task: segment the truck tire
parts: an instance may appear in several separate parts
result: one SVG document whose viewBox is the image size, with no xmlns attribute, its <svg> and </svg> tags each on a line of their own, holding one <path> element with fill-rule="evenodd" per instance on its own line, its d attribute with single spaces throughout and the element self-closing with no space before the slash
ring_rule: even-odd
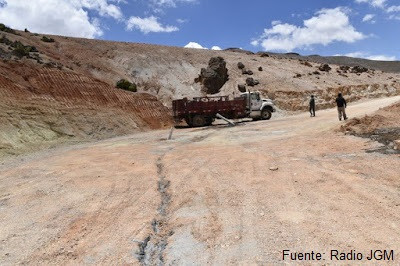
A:
<svg viewBox="0 0 400 266">
<path fill-rule="evenodd" d="M 185 122 L 187 123 L 189 127 L 193 127 L 193 126 L 192 122 L 190 118 L 185 118 Z"/>
<path fill-rule="evenodd" d="M 192 122 L 192 126 L 195 127 L 201 127 L 206 125 L 207 123 L 207 119 L 202 115 L 195 115 L 194 117 L 193 115 Z"/>
<path fill-rule="evenodd" d="M 205 126 L 210 126 L 212 124 L 213 120 L 211 117 L 206 117 L 206 121 Z"/>
<path fill-rule="evenodd" d="M 261 112 L 261 119 L 264 120 L 268 120 L 270 119 L 272 115 L 271 111 L 266 108 L 264 108 Z"/>
</svg>

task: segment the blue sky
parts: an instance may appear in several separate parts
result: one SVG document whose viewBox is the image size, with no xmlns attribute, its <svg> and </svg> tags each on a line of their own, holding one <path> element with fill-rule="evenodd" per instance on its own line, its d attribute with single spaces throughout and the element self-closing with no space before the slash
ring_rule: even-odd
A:
<svg viewBox="0 0 400 266">
<path fill-rule="evenodd" d="M 303 0 L 282 0 L 278 1 L 256 0 L 243 1 L 225 0 L 38 0 L 34 1 L 18 0 L 0 0 L 0 22 L 19 29 L 27 28 L 34 32 L 121 41 L 147 43 L 174 46 L 202 47 L 210 49 L 237 47 L 253 51 L 296 52 L 301 54 L 344 55 L 374 59 L 400 60 L 400 47 L 398 43 L 400 34 L 400 0 Z"/>
</svg>

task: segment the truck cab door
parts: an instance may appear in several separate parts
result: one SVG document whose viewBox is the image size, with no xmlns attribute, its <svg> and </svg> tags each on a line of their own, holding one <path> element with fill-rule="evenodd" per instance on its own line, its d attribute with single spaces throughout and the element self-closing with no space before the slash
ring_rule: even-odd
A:
<svg viewBox="0 0 400 266">
<path fill-rule="evenodd" d="M 260 111 L 261 107 L 262 107 L 262 103 L 263 103 L 259 93 L 251 93 L 251 111 Z"/>
</svg>

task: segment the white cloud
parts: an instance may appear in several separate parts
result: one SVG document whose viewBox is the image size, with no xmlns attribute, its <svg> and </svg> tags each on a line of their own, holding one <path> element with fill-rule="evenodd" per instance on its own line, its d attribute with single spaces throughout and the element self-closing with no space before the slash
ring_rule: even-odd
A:
<svg viewBox="0 0 400 266">
<path fill-rule="evenodd" d="M 149 1 L 152 6 L 161 7 L 175 7 L 180 3 L 193 3 L 197 1 L 198 0 L 149 0 Z"/>
<path fill-rule="evenodd" d="M 387 1 L 388 0 L 355 0 L 356 3 L 367 3 L 374 7 L 384 8 Z"/>
<path fill-rule="evenodd" d="M 252 40 L 251 43 L 251 45 L 256 46 L 260 45 L 259 44 L 259 41 L 257 40 Z"/>
<path fill-rule="evenodd" d="M 208 48 L 203 46 L 200 44 L 196 42 L 189 42 L 188 44 L 183 47 L 185 48 L 202 49 L 208 49 Z M 215 50 L 218 51 L 223 50 L 218 46 L 212 46 L 211 50 Z"/>
<path fill-rule="evenodd" d="M 350 24 L 348 15 L 347 14 L 348 10 L 343 8 L 338 7 L 333 9 L 323 9 L 317 12 L 314 17 L 303 21 L 304 25 L 302 27 L 285 23 L 276 24 L 269 28 L 264 30 L 264 34 L 259 38 L 252 41 L 252 44 L 259 44 L 266 50 L 291 51 L 297 48 L 306 48 L 317 44 L 326 45 L 337 41 L 351 43 L 365 38 L 366 36 L 360 32 L 359 32 Z"/>
<path fill-rule="evenodd" d="M 146 34 L 152 32 L 165 32 L 169 33 L 170 32 L 174 32 L 180 30 L 177 27 L 168 25 L 164 26 L 160 23 L 158 22 L 158 18 L 153 16 L 149 16 L 151 17 L 142 18 L 138 17 L 131 17 L 127 22 L 127 30 L 132 30 L 136 29 Z"/>
<path fill-rule="evenodd" d="M 373 20 L 375 16 L 374 14 L 366 14 L 363 18 L 363 20 L 361 21 L 365 22 L 369 22 L 373 24 L 377 21 Z"/>
<path fill-rule="evenodd" d="M 381 61 L 395 61 L 396 59 L 396 57 L 394 56 L 378 55 L 374 55 L 366 57 L 367 59 Z"/>
<path fill-rule="evenodd" d="M 204 47 L 198 43 L 194 42 L 189 42 L 188 44 L 184 46 L 184 48 L 188 48 L 199 49 L 209 49 L 205 47 Z"/>
<path fill-rule="evenodd" d="M 400 6 L 390 6 L 387 10 L 387 12 L 400 12 Z"/>
<path fill-rule="evenodd" d="M 76 6 L 81 6 L 84 8 L 90 9 L 97 10 L 101 16 L 109 16 L 114 18 L 115 19 L 121 19 L 123 15 L 119 7 L 113 4 L 109 4 L 107 0 L 71 0 L 70 2 L 74 4 Z M 115 0 L 111 0 L 110 2 L 115 2 Z M 116 1 L 119 2 L 121 1 Z"/>
<path fill-rule="evenodd" d="M 271 22 L 272 26 L 273 26 L 283 23 L 279 20 L 276 20 Z"/>
<path fill-rule="evenodd" d="M 356 58 L 362 58 L 371 60 L 384 61 L 394 61 L 396 60 L 396 56 L 378 55 L 370 55 L 369 53 L 361 52 L 354 52 L 352 53 L 348 53 L 343 55 L 339 54 L 334 56 L 344 56 Z"/>
<path fill-rule="evenodd" d="M 119 1 L 101 0 L 37 0 L 33 1 L 21 0 L 0 0 L 0 21 L 14 28 L 22 30 L 26 28 L 34 32 L 62 35 L 79 37 L 94 38 L 103 34 L 96 17 L 90 17 L 87 11 L 88 10 L 97 12 L 99 16 L 107 16 L 116 19 L 121 19 L 123 15 L 120 8 L 116 5 L 110 3 Z"/>
<path fill-rule="evenodd" d="M 400 20 L 400 16 L 398 15 L 391 15 L 390 14 L 389 19 L 397 20 Z"/>
<path fill-rule="evenodd" d="M 182 19 L 178 18 L 176 21 L 181 24 L 183 23 L 187 23 L 189 21 L 186 19 Z"/>
</svg>

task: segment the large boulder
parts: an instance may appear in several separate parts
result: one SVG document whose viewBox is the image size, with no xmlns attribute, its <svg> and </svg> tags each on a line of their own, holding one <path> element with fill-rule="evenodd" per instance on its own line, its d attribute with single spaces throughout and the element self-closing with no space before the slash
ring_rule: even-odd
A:
<svg viewBox="0 0 400 266">
<path fill-rule="evenodd" d="M 259 81 L 254 79 L 255 78 L 250 77 L 246 79 L 246 84 L 249 86 L 254 86 L 259 84 Z"/>
<path fill-rule="evenodd" d="M 239 84 L 238 86 L 238 90 L 243 93 L 244 92 L 246 92 L 246 85 Z"/>
<path fill-rule="evenodd" d="M 228 74 L 228 69 L 226 68 L 226 64 L 225 60 L 221 57 L 212 57 L 209 61 L 208 68 L 201 68 L 201 73 L 198 78 L 195 79 L 196 82 L 200 82 L 203 86 L 203 90 L 208 94 L 215 94 L 220 92 L 220 90 L 223 86 L 228 80 L 229 75 Z"/>
<path fill-rule="evenodd" d="M 238 66 L 239 69 L 244 69 L 245 67 L 245 66 L 242 62 L 238 62 L 237 66 Z"/>
</svg>

